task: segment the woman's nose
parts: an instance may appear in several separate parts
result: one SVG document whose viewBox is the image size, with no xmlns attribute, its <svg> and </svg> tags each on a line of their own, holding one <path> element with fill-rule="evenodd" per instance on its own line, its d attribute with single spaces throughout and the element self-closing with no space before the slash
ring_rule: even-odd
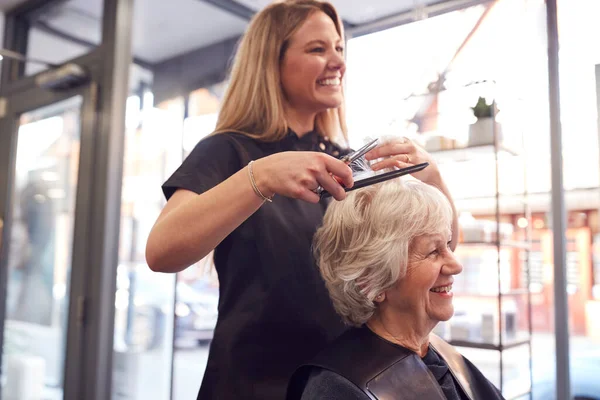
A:
<svg viewBox="0 0 600 400">
<path fill-rule="evenodd" d="M 345 67 L 345 59 L 343 55 L 339 52 L 336 51 L 329 61 L 329 68 L 333 70 L 341 70 L 343 71 Z"/>
<path fill-rule="evenodd" d="M 456 275 L 461 273 L 463 269 L 462 265 L 453 253 L 449 253 L 447 257 L 448 257 L 447 261 L 444 266 L 444 273 L 448 275 Z"/>
</svg>

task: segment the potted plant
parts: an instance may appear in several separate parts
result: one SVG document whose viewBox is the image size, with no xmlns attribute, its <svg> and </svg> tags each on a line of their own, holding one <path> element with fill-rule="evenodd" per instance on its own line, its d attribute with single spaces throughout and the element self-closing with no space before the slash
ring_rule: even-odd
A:
<svg viewBox="0 0 600 400">
<path fill-rule="evenodd" d="M 499 144 L 502 140 L 502 133 L 500 124 L 495 121 L 495 116 L 498 112 L 495 103 L 487 104 L 486 99 L 480 96 L 475 106 L 471 107 L 473 114 L 478 120 L 469 127 L 469 137 L 468 146 L 476 146 L 494 144 L 494 138 L 496 137 Z"/>
</svg>

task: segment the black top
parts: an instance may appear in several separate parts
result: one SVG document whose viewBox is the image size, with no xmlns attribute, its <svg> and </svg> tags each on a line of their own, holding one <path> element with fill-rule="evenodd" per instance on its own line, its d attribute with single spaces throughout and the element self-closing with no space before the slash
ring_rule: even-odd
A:
<svg viewBox="0 0 600 400">
<path fill-rule="evenodd" d="M 312 238 L 324 215 L 326 203 L 315 204 L 276 195 L 272 203 L 267 203 L 222 241 L 215 250 L 215 264 L 220 283 L 219 316 L 209 354 L 208 362 L 198 399 L 284 399 L 289 378 L 297 367 L 310 359 L 330 341 L 343 332 L 344 326 L 340 318 L 336 315 L 314 261 L 311 250 Z M 312 131 L 300 138 L 291 131 L 282 141 L 272 143 L 260 142 L 239 134 L 217 134 L 200 141 L 177 171 L 162 186 L 167 199 L 180 187 L 200 194 L 222 182 L 252 161 L 281 151 L 321 151 L 337 157 L 347 152 Z"/>
</svg>

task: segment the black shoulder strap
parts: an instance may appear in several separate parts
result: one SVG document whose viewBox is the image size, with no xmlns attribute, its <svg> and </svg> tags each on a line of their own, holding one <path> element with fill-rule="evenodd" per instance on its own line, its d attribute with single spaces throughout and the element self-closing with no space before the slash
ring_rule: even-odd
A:
<svg viewBox="0 0 600 400">
<path fill-rule="evenodd" d="M 472 375 L 461 354 L 452 346 L 436 335 L 434 334 L 430 334 L 430 344 L 433 348 L 446 362 L 449 368 L 466 395 L 471 399 L 478 399 L 483 398 L 479 392 L 478 394 L 478 384 Z"/>
</svg>

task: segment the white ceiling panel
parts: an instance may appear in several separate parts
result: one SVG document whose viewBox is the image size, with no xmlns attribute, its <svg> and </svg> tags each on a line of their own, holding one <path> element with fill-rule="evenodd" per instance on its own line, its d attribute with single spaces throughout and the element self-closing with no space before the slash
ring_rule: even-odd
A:
<svg viewBox="0 0 600 400">
<path fill-rule="evenodd" d="M 338 0 L 329 0 L 337 9 L 342 19 L 353 24 L 360 24 L 368 22 L 395 14 L 413 10 L 428 4 L 439 3 L 439 0 Z M 255 10 L 260 9 L 273 2 L 273 0 L 234 0 L 239 3 Z"/>
<path fill-rule="evenodd" d="M 203 47 L 216 43 L 243 33 L 247 25 L 247 21 L 199 0 L 136 0 L 135 5 L 133 31 L 133 46 L 134 54 L 141 59 L 154 63 Z"/>
<path fill-rule="evenodd" d="M 155 63 L 225 40 L 243 33 L 247 24 L 247 21 L 200 0 L 136 0 L 134 4 L 133 45 L 134 56 L 149 63 Z M 39 20 L 54 30 L 96 46 L 101 42 L 102 30 L 103 0 L 68 0 L 46 10 Z"/>
</svg>

